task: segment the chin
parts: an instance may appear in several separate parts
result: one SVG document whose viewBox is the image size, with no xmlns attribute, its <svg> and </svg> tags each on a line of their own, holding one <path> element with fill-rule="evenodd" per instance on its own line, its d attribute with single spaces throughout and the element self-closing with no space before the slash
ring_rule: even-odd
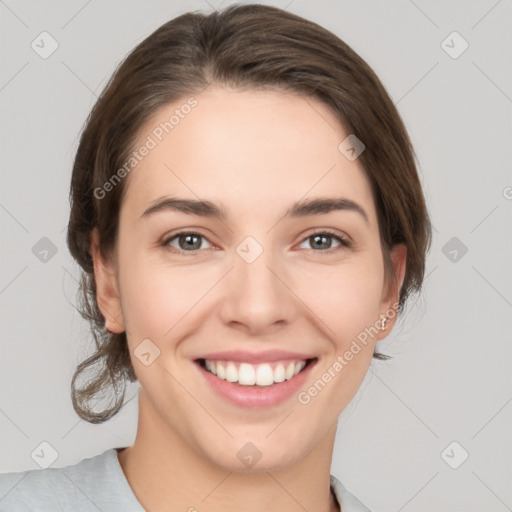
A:
<svg viewBox="0 0 512 512">
<path fill-rule="evenodd" d="M 240 460 L 237 456 L 233 457 L 226 454 L 212 461 L 215 464 L 225 470 L 236 473 L 247 474 L 261 474 L 269 472 L 273 472 L 282 470 L 294 464 L 300 459 L 300 454 L 291 450 L 289 451 L 293 453 L 286 453 L 280 454 L 272 453 L 272 454 L 261 452 L 261 458 L 251 463 L 248 459 L 245 463 L 242 456 Z"/>
<path fill-rule="evenodd" d="M 245 435 L 223 440 L 215 443 L 207 442 L 206 446 L 199 448 L 203 456 L 210 459 L 211 463 L 227 471 L 248 474 L 255 474 L 282 470 L 296 463 L 307 455 L 306 446 L 303 441 L 299 443 L 295 442 L 288 437 L 289 441 L 283 444 L 282 439 L 269 439 L 267 430 L 259 435 Z M 212 446 L 216 446 L 219 448 L 212 451 Z"/>
</svg>

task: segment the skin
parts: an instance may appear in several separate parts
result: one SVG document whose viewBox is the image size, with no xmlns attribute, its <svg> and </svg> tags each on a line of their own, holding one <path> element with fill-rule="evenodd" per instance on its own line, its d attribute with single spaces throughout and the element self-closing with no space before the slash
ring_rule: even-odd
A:
<svg viewBox="0 0 512 512">
<path fill-rule="evenodd" d="M 199 104 L 130 173 L 120 213 L 119 236 L 114 254 L 109 260 L 99 253 L 95 232 L 92 238 L 98 301 L 110 332 L 126 331 L 133 365 L 140 383 L 138 432 L 134 444 L 119 453 L 119 462 L 138 500 L 150 511 L 196 509 L 202 511 L 339 511 L 330 490 L 329 475 L 338 416 L 355 394 L 367 372 L 377 341 L 389 334 L 397 316 L 388 322 L 386 331 L 380 332 L 306 405 L 299 404 L 296 394 L 280 405 L 261 410 L 242 409 L 228 403 L 200 379 L 193 359 L 203 352 L 243 349 L 255 351 L 281 349 L 315 354 L 318 360 L 302 389 L 310 387 L 365 328 L 372 326 L 397 301 L 405 270 L 406 247 L 397 245 L 392 255 L 398 285 L 392 288 L 385 280 L 376 211 L 369 182 L 358 160 L 349 161 L 337 148 L 348 135 L 331 110 L 320 101 L 279 91 L 233 90 L 216 86 L 195 96 Z M 228 215 L 224 221 L 169 210 L 141 219 L 141 215 L 155 200 L 167 195 L 220 203 Z M 299 218 L 282 218 L 291 204 L 306 197 L 346 197 L 358 203 L 368 214 L 368 224 L 359 213 L 347 210 Z M 176 231 L 192 230 L 203 235 L 201 248 L 183 255 L 178 252 L 187 250 L 177 237 L 163 245 Z M 236 253 L 236 247 L 249 235 L 263 247 L 263 253 L 250 265 Z M 141 144 L 159 123 L 168 119 L 185 100 L 163 107 L 140 132 Z M 147 337 L 160 349 L 160 355 L 147 367 L 134 355 L 135 348 Z M 263 457 L 251 469 L 244 466 L 236 454 L 248 441 L 257 446 Z M 315 249 L 312 232 L 330 228 L 353 242 L 349 249 L 332 237 Z"/>
</svg>

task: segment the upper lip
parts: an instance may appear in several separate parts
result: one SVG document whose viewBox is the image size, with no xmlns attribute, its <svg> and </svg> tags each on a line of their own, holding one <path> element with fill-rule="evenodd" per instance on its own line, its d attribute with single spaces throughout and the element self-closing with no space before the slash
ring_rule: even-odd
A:
<svg viewBox="0 0 512 512">
<path fill-rule="evenodd" d="M 204 354 L 195 359 L 204 359 L 212 361 L 218 360 L 242 362 L 252 363 L 254 364 L 278 361 L 291 359 L 296 360 L 305 360 L 312 359 L 316 356 L 309 354 L 280 350 L 270 350 L 255 352 L 238 350 L 236 351 L 226 351 Z"/>
</svg>

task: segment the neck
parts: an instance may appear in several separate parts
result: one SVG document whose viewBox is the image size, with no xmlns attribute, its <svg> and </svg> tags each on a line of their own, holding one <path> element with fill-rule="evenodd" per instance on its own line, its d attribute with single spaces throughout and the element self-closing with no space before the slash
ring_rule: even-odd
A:
<svg viewBox="0 0 512 512">
<path fill-rule="evenodd" d="M 145 509 L 153 512 L 168 511 L 170 506 L 174 510 L 221 512 L 239 511 L 254 512 L 263 510 L 267 512 L 290 511 L 339 512 L 339 507 L 330 490 L 330 470 L 336 425 L 332 426 L 324 437 L 313 450 L 296 463 L 288 467 L 248 473 L 234 472 L 219 466 L 189 445 L 175 432 L 166 426 L 141 392 L 139 396 L 139 420 L 137 434 L 134 444 L 118 453 L 118 458 L 124 473 L 137 499 Z"/>
</svg>

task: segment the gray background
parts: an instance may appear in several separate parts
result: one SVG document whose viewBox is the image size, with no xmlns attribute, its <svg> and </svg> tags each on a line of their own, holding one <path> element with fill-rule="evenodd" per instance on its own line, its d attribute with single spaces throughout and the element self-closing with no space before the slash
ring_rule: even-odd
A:
<svg viewBox="0 0 512 512">
<path fill-rule="evenodd" d="M 512 511 L 512 442 L 510 432 L 512 409 L 511 335 L 512 329 L 512 246 L 510 232 L 512 207 L 511 144 L 512 70 L 511 1 L 324 1 L 277 1 L 269 2 L 322 24 L 351 45 L 376 71 L 402 114 L 418 156 L 421 176 L 435 230 L 423 295 L 409 305 L 408 316 L 401 320 L 381 348 L 395 359 L 374 364 L 356 398 L 342 414 L 331 472 L 374 511 Z M 1 234 L 0 291 L 2 355 L 0 361 L 0 472 L 39 468 L 30 454 L 46 440 L 59 454 L 52 467 L 66 466 L 110 448 L 132 444 L 136 430 L 137 404 L 133 399 L 116 418 L 96 427 L 79 419 L 73 411 L 69 391 L 73 369 L 88 353 L 88 328 L 74 308 L 78 271 L 65 246 L 70 171 L 80 129 L 96 99 L 118 62 L 139 42 L 167 20 L 190 9 L 209 12 L 230 2 L 204 1 L 55 1 L 49 2 L 0 0 L 0 130 L 1 161 L 0 214 Z M 43 30 L 49 32 L 60 47 L 45 60 L 30 47 Z M 455 30 L 469 43 L 469 48 L 455 60 L 440 45 Z M 37 243 L 46 236 L 58 250 L 44 258 Z M 453 52 L 461 48 L 460 41 L 448 39 Z M 470 457 L 456 469 L 449 467 L 461 462 L 465 449 Z M 136 397 L 136 383 L 127 398 Z M 452 441 L 459 443 L 443 452 Z"/>
</svg>

